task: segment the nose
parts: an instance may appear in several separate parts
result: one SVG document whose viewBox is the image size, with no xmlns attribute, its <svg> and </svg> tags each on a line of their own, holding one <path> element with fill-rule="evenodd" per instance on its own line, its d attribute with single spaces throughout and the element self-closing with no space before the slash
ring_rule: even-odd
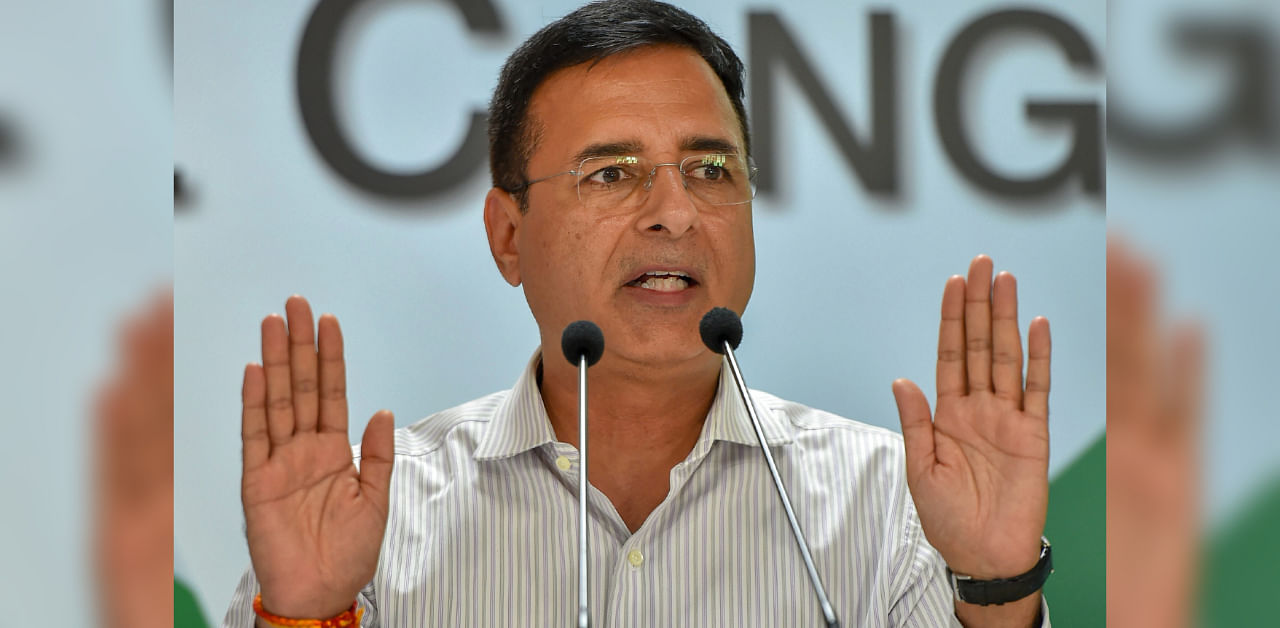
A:
<svg viewBox="0 0 1280 628">
<path fill-rule="evenodd" d="M 679 169 L 679 164 L 655 164 L 644 186 L 647 197 L 638 216 L 636 225 L 639 230 L 649 232 L 660 232 L 675 238 L 680 237 L 698 224 L 699 212 L 686 187 L 684 178 Z M 663 167 L 671 166 L 670 170 Z"/>
</svg>

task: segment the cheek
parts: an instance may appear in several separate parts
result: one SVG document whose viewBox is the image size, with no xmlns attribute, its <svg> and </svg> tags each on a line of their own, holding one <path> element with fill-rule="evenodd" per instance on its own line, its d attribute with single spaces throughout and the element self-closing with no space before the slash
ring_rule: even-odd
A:
<svg viewBox="0 0 1280 628">
<path fill-rule="evenodd" d="M 576 288 L 584 285 L 587 278 L 584 265 L 592 260 L 588 246 L 591 241 L 590 233 L 580 224 L 555 224 L 527 232 L 527 237 L 522 244 L 521 259 L 522 273 L 526 287 L 531 293 L 531 298 L 546 306 L 554 307 L 558 303 L 565 305 L 576 302 Z"/>
<path fill-rule="evenodd" d="M 726 220 L 715 225 L 714 238 L 720 242 L 718 259 L 724 277 L 729 279 L 725 286 L 734 293 L 735 300 L 748 297 L 754 281 L 755 265 L 754 240 L 752 224 L 748 216 L 745 220 Z"/>
<path fill-rule="evenodd" d="M 736 273 L 735 292 L 733 300 L 738 307 L 739 311 L 743 310 L 753 290 L 755 270 L 755 263 L 754 248 L 749 241 L 747 245 L 741 249 L 735 262 L 736 266 L 735 273 Z"/>
</svg>

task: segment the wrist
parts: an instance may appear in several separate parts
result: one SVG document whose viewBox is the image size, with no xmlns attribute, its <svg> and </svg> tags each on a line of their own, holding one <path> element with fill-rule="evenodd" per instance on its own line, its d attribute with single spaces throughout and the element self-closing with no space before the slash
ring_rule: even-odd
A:
<svg viewBox="0 0 1280 628">
<path fill-rule="evenodd" d="M 964 575 L 975 580 L 995 580 L 1013 577 L 1031 570 L 1040 560 L 1043 548 L 1043 536 L 1030 543 L 1020 543 L 1016 551 L 1003 551 L 1000 556 L 993 556 L 987 553 L 962 556 L 957 560 L 953 561 L 951 556 L 943 555 L 944 562 L 952 573 Z"/>
<path fill-rule="evenodd" d="M 976 578 L 970 575 L 955 572 L 949 565 L 946 570 L 948 581 L 957 601 L 982 606 L 996 606 L 1016 602 L 1035 594 L 1038 599 L 1038 594 L 1053 571 L 1051 546 L 1046 538 L 1042 537 L 1039 557 L 1035 564 L 1025 572 L 1010 577 L 987 579 Z"/>
</svg>

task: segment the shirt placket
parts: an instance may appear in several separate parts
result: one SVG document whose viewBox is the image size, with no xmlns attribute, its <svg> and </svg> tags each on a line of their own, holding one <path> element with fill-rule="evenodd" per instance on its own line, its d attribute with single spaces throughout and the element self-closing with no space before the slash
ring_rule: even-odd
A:
<svg viewBox="0 0 1280 628">
<path fill-rule="evenodd" d="M 659 589 L 666 558 L 665 548 L 669 546 L 670 536 L 681 528 L 668 520 L 664 513 L 671 503 L 677 500 L 681 491 L 705 457 L 710 445 L 699 442 L 686 460 L 676 465 L 669 474 L 669 491 L 667 497 L 651 513 L 639 530 L 625 538 L 612 556 L 612 586 L 608 594 L 609 605 L 604 626 L 608 628 L 648 628 L 665 622 L 669 609 L 662 608 L 662 595 Z M 599 494 L 612 517 L 626 532 L 626 526 L 606 498 L 593 489 L 593 494 Z"/>
<path fill-rule="evenodd" d="M 632 540 L 630 533 L 621 517 L 607 497 L 599 490 L 591 487 L 588 494 L 589 530 L 589 586 L 593 626 L 616 626 L 614 608 L 616 585 L 625 574 L 618 569 L 619 564 L 628 564 L 628 557 L 632 549 L 629 544 Z M 560 441 L 551 444 L 548 453 L 551 463 L 567 489 L 572 493 L 576 503 L 579 479 L 579 451 L 571 445 Z M 643 563 L 643 554 L 636 558 L 637 562 Z M 577 602 L 575 581 L 574 607 Z M 575 515 L 572 525 L 576 525 L 577 519 Z"/>
</svg>

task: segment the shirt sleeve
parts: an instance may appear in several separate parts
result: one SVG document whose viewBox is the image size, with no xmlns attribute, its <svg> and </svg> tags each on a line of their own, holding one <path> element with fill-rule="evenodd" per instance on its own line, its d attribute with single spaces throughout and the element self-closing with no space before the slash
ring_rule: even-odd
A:
<svg viewBox="0 0 1280 628">
<path fill-rule="evenodd" d="M 241 578 L 222 623 L 222 628 L 254 628 L 257 617 L 253 611 L 253 600 L 259 592 L 259 587 L 251 566 Z M 371 583 L 358 593 L 356 599 L 358 608 L 364 609 L 360 624 L 361 628 L 380 628 L 379 618 L 373 584 Z"/>
<path fill-rule="evenodd" d="M 890 625 L 899 628 L 963 628 L 954 611 L 954 598 L 945 578 L 945 567 L 936 551 L 922 540 L 922 533 L 920 541 L 910 544 L 911 568 L 907 586 L 890 611 Z"/>
</svg>

